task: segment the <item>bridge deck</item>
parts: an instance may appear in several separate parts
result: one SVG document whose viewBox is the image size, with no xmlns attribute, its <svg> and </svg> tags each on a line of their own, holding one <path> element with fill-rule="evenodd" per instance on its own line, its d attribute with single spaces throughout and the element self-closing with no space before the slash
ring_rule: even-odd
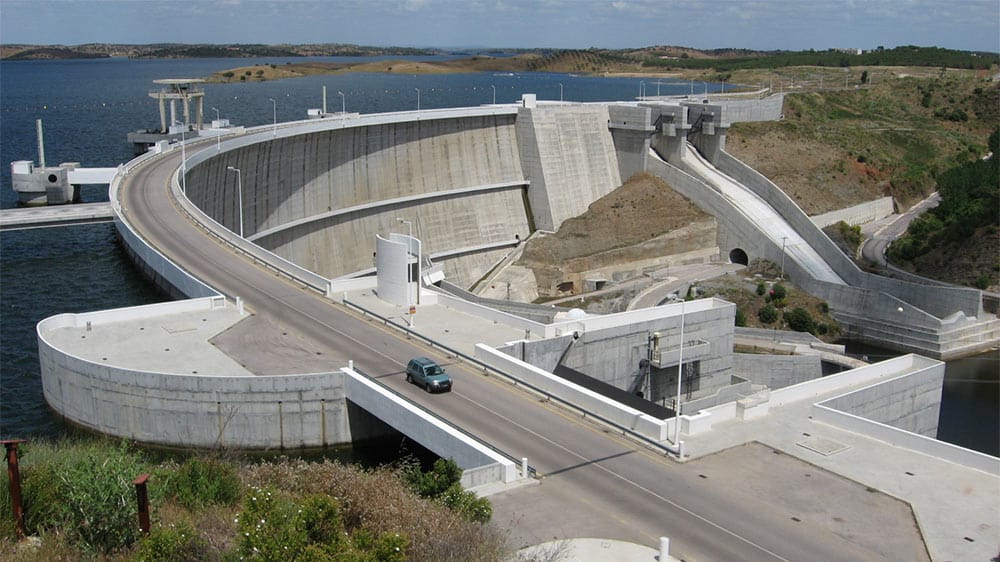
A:
<svg viewBox="0 0 1000 562">
<path fill-rule="evenodd" d="M 0 211 L 0 231 L 86 224 L 114 221 L 111 204 L 107 202 L 97 203 L 74 204 L 55 206 L 7 209 Z"/>
</svg>

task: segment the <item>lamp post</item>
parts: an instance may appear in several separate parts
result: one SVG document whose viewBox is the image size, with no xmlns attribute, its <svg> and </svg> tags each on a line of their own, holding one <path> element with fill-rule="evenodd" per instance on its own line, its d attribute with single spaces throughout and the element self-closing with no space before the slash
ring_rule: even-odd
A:
<svg viewBox="0 0 1000 562">
<path fill-rule="evenodd" d="M 493 93 L 493 103 L 495 106 L 496 102 L 496 89 L 495 85 L 491 85 L 491 86 Z"/>
<path fill-rule="evenodd" d="M 560 102 L 563 102 L 563 91 L 564 91 L 562 83 L 559 83 L 560 91 Z"/>
<path fill-rule="evenodd" d="M 412 282 L 412 268 L 410 264 L 410 257 L 413 240 L 412 233 L 412 222 L 401 218 L 397 217 L 397 221 L 405 224 L 408 226 L 409 238 L 407 245 L 406 263 L 407 271 L 407 307 L 408 323 L 410 327 L 413 327 L 413 315 L 411 312 L 412 301 L 410 297 L 410 294 Z"/>
<path fill-rule="evenodd" d="M 182 141 L 181 139 L 182 159 L 182 169 L 181 182 L 182 192 L 186 194 L 186 149 L 185 134 L 187 126 L 185 124 L 185 128 L 181 130 Z"/>
<path fill-rule="evenodd" d="M 785 247 L 786 241 L 788 237 L 783 235 L 782 239 L 781 260 L 780 278 L 783 280 L 784 279 L 783 274 L 784 267 L 785 251 Z"/>
<path fill-rule="evenodd" d="M 417 96 L 417 111 L 419 114 L 420 108 L 420 92 L 419 88 L 413 88 L 416 90 Z"/>
<path fill-rule="evenodd" d="M 232 166 L 226 167 L 230 171 L 234 171 L 237 175 L 239 211 L 239 235 L 242 239 L 244 236 L 243 206 L 242 184 L 241 179 L 241 170 Z"/>
<path fill-rule="evenodd" d="M 342 116 L 346 114 L 346 99 L 345 95 L 342 91 L 338 91 L 338 93 L 342 99 Z"/>
<path fill-rule="evenodd" d="M 216 133 L 217 141 L 217 152 L 221 152 L 221 133 Z M 219 110 L 214 107 L 210 108 L 215 111 L 216 115 L 216 121 L 220 121 L 220 117 Z"/>
<path fill-rule="evenodd" d="M 678 456 L 681 450 L 679 445 L 681 401 L 681 381 L 683 370 L 683 351 L 684 339 L 685 317 L 685 301 L 681 302 L 681 317 L 680 340 L 679 359 L 677 381 L 677 396 L 675 406 L 675 422 L 674 445 L 678 447 Z"/>
<path fill-rule="evenodd" d="M 641 101 L 644 97 L 644 90 L 645 82 L 640 80 L 639 97 Z"/>
<path fill-rule="evenodd" d="M 276 136 L 276 101 L 272 98 L 267 98 L 272 102 L 273 110 L 273 119 L 272 136 Z"/>
</svg>

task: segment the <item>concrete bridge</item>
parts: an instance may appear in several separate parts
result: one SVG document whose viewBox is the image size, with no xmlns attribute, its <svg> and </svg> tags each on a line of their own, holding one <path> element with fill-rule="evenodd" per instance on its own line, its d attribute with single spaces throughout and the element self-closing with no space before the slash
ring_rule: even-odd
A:
<svg viewBox="0 0 1000 562">
<path fill-rule="evenodd" d="M 469 484 L 513 481 L 527 473 L 518 461 L 527 457 L 543 474 L 569 470 L 584 459 L 612 459 L 633 449 L 550 404 L 562 402 L 632 440 L 682 455 L 681 435 L 696 435 L 730 416 L 750 418 L 768 410 L 767 398 L 757 395 L 729 409 L 732 368 L 732 304 L 710 299 L 596 318 L 576 317 L 545 325 L 496 312 L 436 292 L 418 272 L 413 281 L 418 324 L 425 325 L 421 311 L 441 307 L 464 313 L 433 324 L 436 344 L 454 337 L 476 337 L 474 347 L 432 352 L 454 372 L 457 386 L 451 396 L 426 396 L 401 380 L 406 359 L 428 351 L 411 340 L 406 307 L 374 297 L 375 242 L 409 220 L 423 252 L 404 251 L 400 272 L 413 260 L 463 287 L 471 285 L 537 229 L 555 229 L 638 170 L 651 170 L 714 214 L 723 226 L 720 247 L 774 259 L 781 246 L 721 191 L 727 190 L 704 162 L 684 167 L 688 122 L 697 124 L 701 151 L 741 183 L 760 182 L 721 150 L 725 119 L 692 117 L 684 104 L 536 104 L 528 97 L 522 105 L 411 112 L 285 124 L 186 147 L 184 164 L 179 149 L 145 155 L 126 165 L 111 183 L 116 225 L 130 253 L 169 291 L 194 300 L 143 309 L 53 317 L 38 325 L 45 400 L 69 420 L 109 434 L 181 445 L 265 447 L 323 446 L 376 436 L 392 426 L 443 455 L 459 458 Z M 858 279 L 821 241 L 822 234 L 791 204 L 760 188 L 754 190 L 812 250 L 795 239 L 788 251 L 787 271 L 798 284 L 824 291 L 832 307 L 854 304 L 842 317 L 861 327 L 865 322 L 849 315 L 868 298 L 875 318 L 891 305 L 931 327 L 903 342 L 936 343 L 940 350 L 969 349 L 964 343 L 948 347 L 941 319 L 909 302 L 930 297 L 918 288 L 882 281 L 868 289 L 852 286 Z M 790 558 L 854 559 L 853 551 L 825 533 L 822 542 L 775 519 L 762 536 L 744 526 L 721 541 L 704 539 L 700 518 L 665 504 L 638 525 L 651 531 L 668 517 L 677 529 L 693 529 L 679 542 L 707 559 Z M 660 419 L 553 378 L 530 361 L 606 373 L 605 383 L 623 390 L 641 387 L 645 397 L 665 403 L 681 365 L 700 382 L 693 399 L 717 397 L 721 410 Z M 850 381 L 885 381 L 919 373 L 916 384 L 884 385 L 880 391 L 898 397 L 939 392 L 943 365 L 913 359 L 853 375 Z M 658 462 L 644 457 L 607 473 L 593 466 L 588 494 L 614 494 L 621 477 L 662 498 L 679 492 L 656 478 Z M 929 309 L 949 308 L 947 323 L 981 334 L 984 317 L 970 304 L 976 293 L 957 289 Z M 917 416 L 897 415 L 883 423 L 903 423 L 908 431 L 929 434 L 938 403 L 931 400 Z M 758 517 L 750 505 L 717 515 L 729 521 Z M 382 332 L 371 319 L 397 325 L 404 335 Z M 483 371 L 518 381 L 512 387 Z"/>
</svg>

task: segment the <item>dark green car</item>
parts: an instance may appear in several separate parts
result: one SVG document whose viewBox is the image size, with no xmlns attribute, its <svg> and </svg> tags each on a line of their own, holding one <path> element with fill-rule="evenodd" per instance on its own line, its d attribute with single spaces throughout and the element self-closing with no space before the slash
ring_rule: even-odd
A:
<svg viewBox="0 0 1000 562">
<path fill-rule="evenodd" d="M 415 383 L 421 386 L 428 392 L 446 392 L 451 390 L 452 385 L 452 381 L 450 377 L 441 366 L 431 359 L 424 357 L 419 357 L 410 360 L 406 369 L 406 380 L 411 383 Z"/>
</svg>

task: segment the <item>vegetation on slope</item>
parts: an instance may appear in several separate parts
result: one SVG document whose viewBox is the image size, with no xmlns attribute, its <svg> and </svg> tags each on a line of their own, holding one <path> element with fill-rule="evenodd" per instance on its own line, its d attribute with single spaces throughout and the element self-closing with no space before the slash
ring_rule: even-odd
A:
<svg viewBox="0 0 1000 562">
<path fill-rule="evenodd" d="M 988 140 L 992 157 L 965 163 L 944 172 L 937 179 L 937 188 L 941 198 L 940 204 L 911 223 L 906 234 L 891 245 L 887 254 L 891 261 L 917 273 L 982 289 L 995 288 L 1000 280 L 1000 157 L 1000 129 L 995 129 Z"/>
<path fill-rule="evenodd" d="M 489 502 L 459 488 L 460 471 L 451 461 L 438 461 L 427 475 L 411 466 L 365 470 L 336 463 L 281 459 L 271 462 L 247 463 L 195 456 L 182 461 L 155 462 L 129 444 L 98 440 L 50 443 L 33 442 L 22 445 L 21 472 L 27 531 L 34 540 L 17 542 L 11 514 L 6 473 L 0 478 L 0 559 L 11 561 L 61 560 L 146 561 L 308 560 L 312 561 L 503 560 L 508 555 L 502 535 L 487 522 L 491 513 Z M 152 474 L 148 484 L 153 522 L 149 537 L 139 533 L 133 479 L 142 473 Z"/>
</svg>

